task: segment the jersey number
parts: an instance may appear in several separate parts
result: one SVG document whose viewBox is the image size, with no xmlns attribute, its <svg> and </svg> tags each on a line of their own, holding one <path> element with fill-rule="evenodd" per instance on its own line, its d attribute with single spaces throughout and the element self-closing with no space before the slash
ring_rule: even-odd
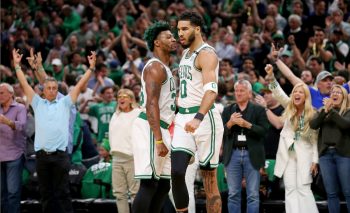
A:
<svg viewBox="0 0 350 213">
<path fill-rule="evenodd" d="M 187 96 L 187 84 L 186 80 L 182 80 L 180 83 L 180 97 L 182 98 L 186 98 Z"/>
</svg>

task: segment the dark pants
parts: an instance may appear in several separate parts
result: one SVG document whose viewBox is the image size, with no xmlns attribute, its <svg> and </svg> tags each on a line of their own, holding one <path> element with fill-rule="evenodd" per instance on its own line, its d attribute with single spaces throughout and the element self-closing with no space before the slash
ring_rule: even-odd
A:
<svg viewBox="0 0 350 213">
<path fill-rule="evenodd" d="M 8 161 L 0 162 L 1 172 L 0 177 L 1 175 L 1 186 L 0 184 L 1 192 L 1 208 L 0 212 L 7 213 L 7 212 L 20 213 L 21 190 L 22 182 L 22 174 L 24 162 L 24 157 L 22 154 L 21 157 L 17 159 L 12 161 Z"/>
<path fill-rule="evenodd" d="M 73 212 L 69 187 L 69 176 L 70 162 L 68 154 L 65 152 L 59 152 L 52 154 L 46 154 L 39 151 L 36 153 L 37 161 L 36 167 L 38 176 L 39 188 L 41 196 L 41 201 L 43 213 L 58 213 Z"/>
</svg>

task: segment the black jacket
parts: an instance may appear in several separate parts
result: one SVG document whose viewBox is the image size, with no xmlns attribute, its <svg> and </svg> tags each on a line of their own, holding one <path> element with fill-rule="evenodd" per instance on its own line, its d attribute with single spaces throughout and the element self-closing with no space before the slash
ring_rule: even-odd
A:
<svg viewBox="0 0 350 213">
<path fill-rule="evenodd" d="M 350 157 L 350 131 L 349 133 L 350 125 L 350 110 L 346 111 L 342 116 L 336 110 L 332 109 L 326 114 L 323 108 L 319 113 L 316 114 L 314 118 L 310 122 L 310 128 L 315 129 L 320 128 L 318 139 L 318 150 L 319 156 L 322 156 L 328 147 L 327 143 L 328 144 L 335 144 L 336 149 L 339 154 L 345 157 Z"/>
<path fill-rule="evenodd" d="M 250 160 L 254 168 L 258 170 L 263 167 L 264 167 L 265 163 L 264 138 L 269 126 L 269 124 L 266 113 L 264 108 L 251 102 L 249 102 L 246 109 L 245 119 L 252 124 L 251 129 L 245 129 L 245 132 Z M 233 113 L 238 111 L 238 107 L 235 103 L 224 108 L 222 115 L 223 122 L 224 126 L 224 136 L 223 141 L 224 145 L 223 150 L 223 161 L 225 165 L 228 165 L 230 161 L 234 144 L 235 133 L 234 129 L 238 126 L 233 126 L 229 130 L 226 125 L 230 118 Z"/>
</svg>

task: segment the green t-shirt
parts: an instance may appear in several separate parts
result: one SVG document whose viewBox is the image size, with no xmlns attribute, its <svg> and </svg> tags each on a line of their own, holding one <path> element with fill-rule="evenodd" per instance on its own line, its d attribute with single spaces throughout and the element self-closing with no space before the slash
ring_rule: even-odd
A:
<svg viewBox="0 0 350 213">
<path fill-rule="evenodd" d="M 109 127 L 109 123 L 112 116 L 115 111 L 117 103 L 114 101 L 113 101 L 109 103 L 99 103 L 94 105 L 90 107 L 89 114 L 91 116 L 93 116 L 97 118 L 98 120 L 98 136 L 97 138 L 98 142 L 102 142 L 102 140 L 105 136 L 105 133 L 108 132 Z"/>
<path fill-rule="evenodd" d="M 66 17 L 65 17 L 63 22 L 62 27 L 66 34 L 66 36 L 70 34 L 73 31 L 79 29 L 81 21 L 81 17 L 80 16 L 77 12 L 73 11 L 72 11 L 70 16 Z"/>
<path fill-rule="evenodd" d="M 124 72 L 123 71 L 119 69 L 114 69 L 116 70 L 111 70 L 111 71 L 108 77 L 112 79 L 116 85 L 121 86 L 122 82 L 122 78 L 124 74 Z"/>
<path fill-rule="evenodd" d="M 94 165 L 89 168 L 85 174 L 82 181 L 82 187 L 81 192 L 82 198 L 86 199 L 87 198 L 111 198 L 113 197 L 112 192 L 112 164 L 107 162 L 101 162 L 99 163 Z M 106 187 L 108 185 L 110 189 L 107 192 Z"/>
<path fill-rule="evenodd" d="M 79 112 L 77 112 L 75 122 L 73 128 L 74 128 L 73 139 L 73 146 L 75 150 L 72 151 L 74 151 L 72 154 L 71 162 L 75 164 L 82 164 L 82 155 L 81 148 L 83 141 L 83 132 L 81 126 L 82 128 L 82 120 Z"/>
</svg>

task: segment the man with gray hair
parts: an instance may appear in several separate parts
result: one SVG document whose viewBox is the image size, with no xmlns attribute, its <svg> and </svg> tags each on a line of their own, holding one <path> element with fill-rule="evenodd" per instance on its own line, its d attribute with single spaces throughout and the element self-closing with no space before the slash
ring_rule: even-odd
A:
<svg viewBox="0 0 350 213">
<path fill-rule="evenodd" d="M 236 100 L 236 104 L 229 105 L 223 111 L 222 116 L 224 127 L 224 148 L 223 161 L 227 176 L 227 181 L 229 189 L 228 206 L 229 212 L 241 212 L 241 201 L 242 181 L 244 176 L 246 182 L 247 202 L 247 212 L 259 212 L 259 197 L 260 175 L 259 171 L 263 168 L 265 163 L 264 140 L 265 133 L 267 132 L 269 124 L 265 111 L 267 110 L 261 106 L 257 105 L 250 101 L 252 97 L 252 87 L 249 81 L 245 80 L 238 80 L 234 86 L 234 92 Z"/>
<path fill-rule="evenodd" d="M 0 83 L 0 138 L 1 136 L 0 149 L 1 187 L 1 208 L 0 212 L 6 213 L 9 212 L 20 213 L 21 188 L 21 180 L 24 162 L 24 155 L 26 138 L 25 137 L 25 127 L 27 119 L 25 106 L 14 101 L 14 90 L 12 86 L 6 83 Z"/>
<path fill-rule="evenodd" d="M 34 147 L 36 154 L 36 169 L 38 176 L 39 184 L 39 188 L 41 196 L 42 213 L 61 212 L 73 212 L 69 188 L 69 179 L 70 159 L 67 151 L 69 136 L 69 122 L 71 106 L 75 103 L 83 85 L 87 82 L 95 68 L 96 58 L 96 53 L 92 51 L 88 59 L 90 66 L 81 79 L 69 94 L 59 99 L 58 97 L 58 82 L 53 78 L 47 78 L 43 85 L 43 89 L 44 99 L 37 95 L 28 83 L 22 70 L 20 64 L 23 55 L 19 54 L 18 50 L 13 49 L 12 54 L 16 75 L 27 97 L 28 101 L 31 105 L 35 114 L 35 136 Z"/>
</svg>

